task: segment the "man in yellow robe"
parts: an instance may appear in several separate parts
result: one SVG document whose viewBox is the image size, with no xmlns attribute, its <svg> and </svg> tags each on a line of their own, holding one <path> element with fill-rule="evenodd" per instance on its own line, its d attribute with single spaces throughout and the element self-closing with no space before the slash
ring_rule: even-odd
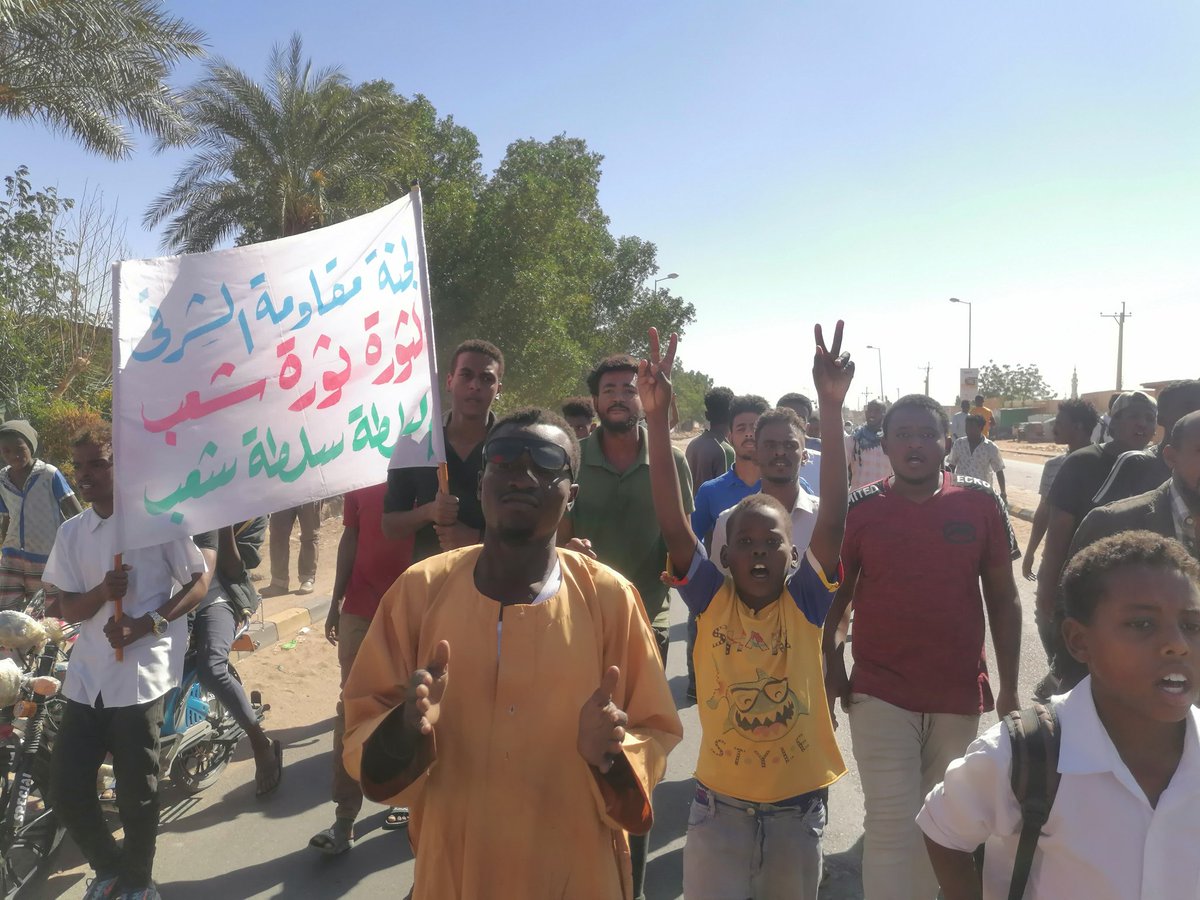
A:
<svg viewBox="0 0 1200 900">
<path fill-rule="evenodd" d="M 345 686 L 345 765 L 371 800 L 412 807 L 411 834 L 417 855 L 413 900 L 488 898 L 629 900 L 631 892 L 627 833 L 645 833 L 652 826 L 651 791 L 665 771 L 666 756 L 683 735 L 648 622 L 633 586 L 615 571 L 580 554 L 555 547 L 556 529 L 574 493 L 580 447 L 569 426 L 553 413 L 523 409 L 497 423 L 485 443 L 480 493 L 486 523 L 482 544 L 434 556 L 410 568 L 384 597 Z"/>
</svg>

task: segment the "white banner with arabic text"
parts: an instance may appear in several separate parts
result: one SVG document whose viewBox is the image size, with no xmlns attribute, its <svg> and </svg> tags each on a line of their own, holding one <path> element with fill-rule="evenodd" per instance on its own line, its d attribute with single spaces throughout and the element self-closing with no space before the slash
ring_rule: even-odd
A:
<svg viewBox="0 0 1200 900">
<path fill-rule="evenodd" d="M 116 510 L 123 551 L 153 545 L 178 535 L 192 534 L 385 481 L 389 466 L 433 466 L 444 459 L 419 196 L 418 191 L 379 210 L 343 223 L 277 241 L 196 255 L 124 262 L 114 267 L 114 443 Z"/>
</svg>

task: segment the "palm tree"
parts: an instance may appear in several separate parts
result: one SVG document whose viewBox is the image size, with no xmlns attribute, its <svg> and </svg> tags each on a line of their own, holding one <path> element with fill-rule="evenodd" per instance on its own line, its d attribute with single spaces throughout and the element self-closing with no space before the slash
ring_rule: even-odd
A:
<svg viewBox="0 0 1200 900">
<path fill-rule="evenodd" d="M 311 60 L 304 58 L 301 38 L 295 34 L 286 47 L 273 47 L 264 86 L 221 59 L 212 62 L 204 79 L 183 93 L 183 108 L 196 131 L 193 142 L 198 152 L 179 172 L 173 185 L 153 202 L 143 218 L 150 229 L 169 219 L 163 240 L 163 247 L 174 252 L 203 252 L 230 238 L 246 243 L 296 234 L 360 212 L 347 202 L 347 186 L 373 178 L 386 179 L 394 153 L 407 147 L 396 102 L 383 94 L 354 89 L 338 67 L 314 71 Z"/>
<path fill-rule="evenodd" d="M 180 59 L 202 55 L 202 32 L 163 12 L 159 0 L 0 0 L 0 116 L 21 120 L 35 119 L 78 140 L 89 150 L 114 159 L 127 158 L 133 149 L 127 123 L 150 134 L 163 143 L 177 143 L 187 135 L 187 123 L 164 79 Z"/>
</svg>

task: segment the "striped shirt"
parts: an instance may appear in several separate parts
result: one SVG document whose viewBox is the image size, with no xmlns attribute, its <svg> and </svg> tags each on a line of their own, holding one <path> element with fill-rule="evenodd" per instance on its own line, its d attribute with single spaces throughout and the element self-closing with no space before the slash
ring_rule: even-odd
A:
<svg viewBox="0 0 1200 900">
<path fill-rule="evenodd" d="M 53 546 L 57 532 L 65 518 L 60 507 L 62 500 L 74 494 L 60 470 L 40 460 L 35 460 L 22 488 L 18 488 L 11 478 L 8 466 L 0 471 L 0 513 L 9 516 L 9 525 L 0 553 L 5 557 L 15 557 L 34 562 L 45 563 Z"/>
</svg>

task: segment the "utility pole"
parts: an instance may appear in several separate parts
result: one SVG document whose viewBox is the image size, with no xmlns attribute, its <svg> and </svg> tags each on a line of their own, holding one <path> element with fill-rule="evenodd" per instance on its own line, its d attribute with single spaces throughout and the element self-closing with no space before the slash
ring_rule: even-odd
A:
<svg viewBox="0 0 1200 900">
<path fill-rule="evenodd" d="M 927 363 L 925 367 L 917 366 L 918 370 L 922 370 L 925 372 L 924 385 L 924 392 L 926 396 L 930 396 L 930 374 L 931 364 Z"/>
<path fill-rule="evenodd" d="M 1123 345 L 1124 327 L 1126 319 L 1132 317 L 1132 312 L 1126 312 L 1126 302 L 1123 300 L 1120 314 L 1101 314 L 1102 317 L 1112 318 L 1117 322 L 1119 331 L 1118 344 L 1116 382 L 1116 388 L 1119 392 L 1123 387 Z"/>
</svg>

